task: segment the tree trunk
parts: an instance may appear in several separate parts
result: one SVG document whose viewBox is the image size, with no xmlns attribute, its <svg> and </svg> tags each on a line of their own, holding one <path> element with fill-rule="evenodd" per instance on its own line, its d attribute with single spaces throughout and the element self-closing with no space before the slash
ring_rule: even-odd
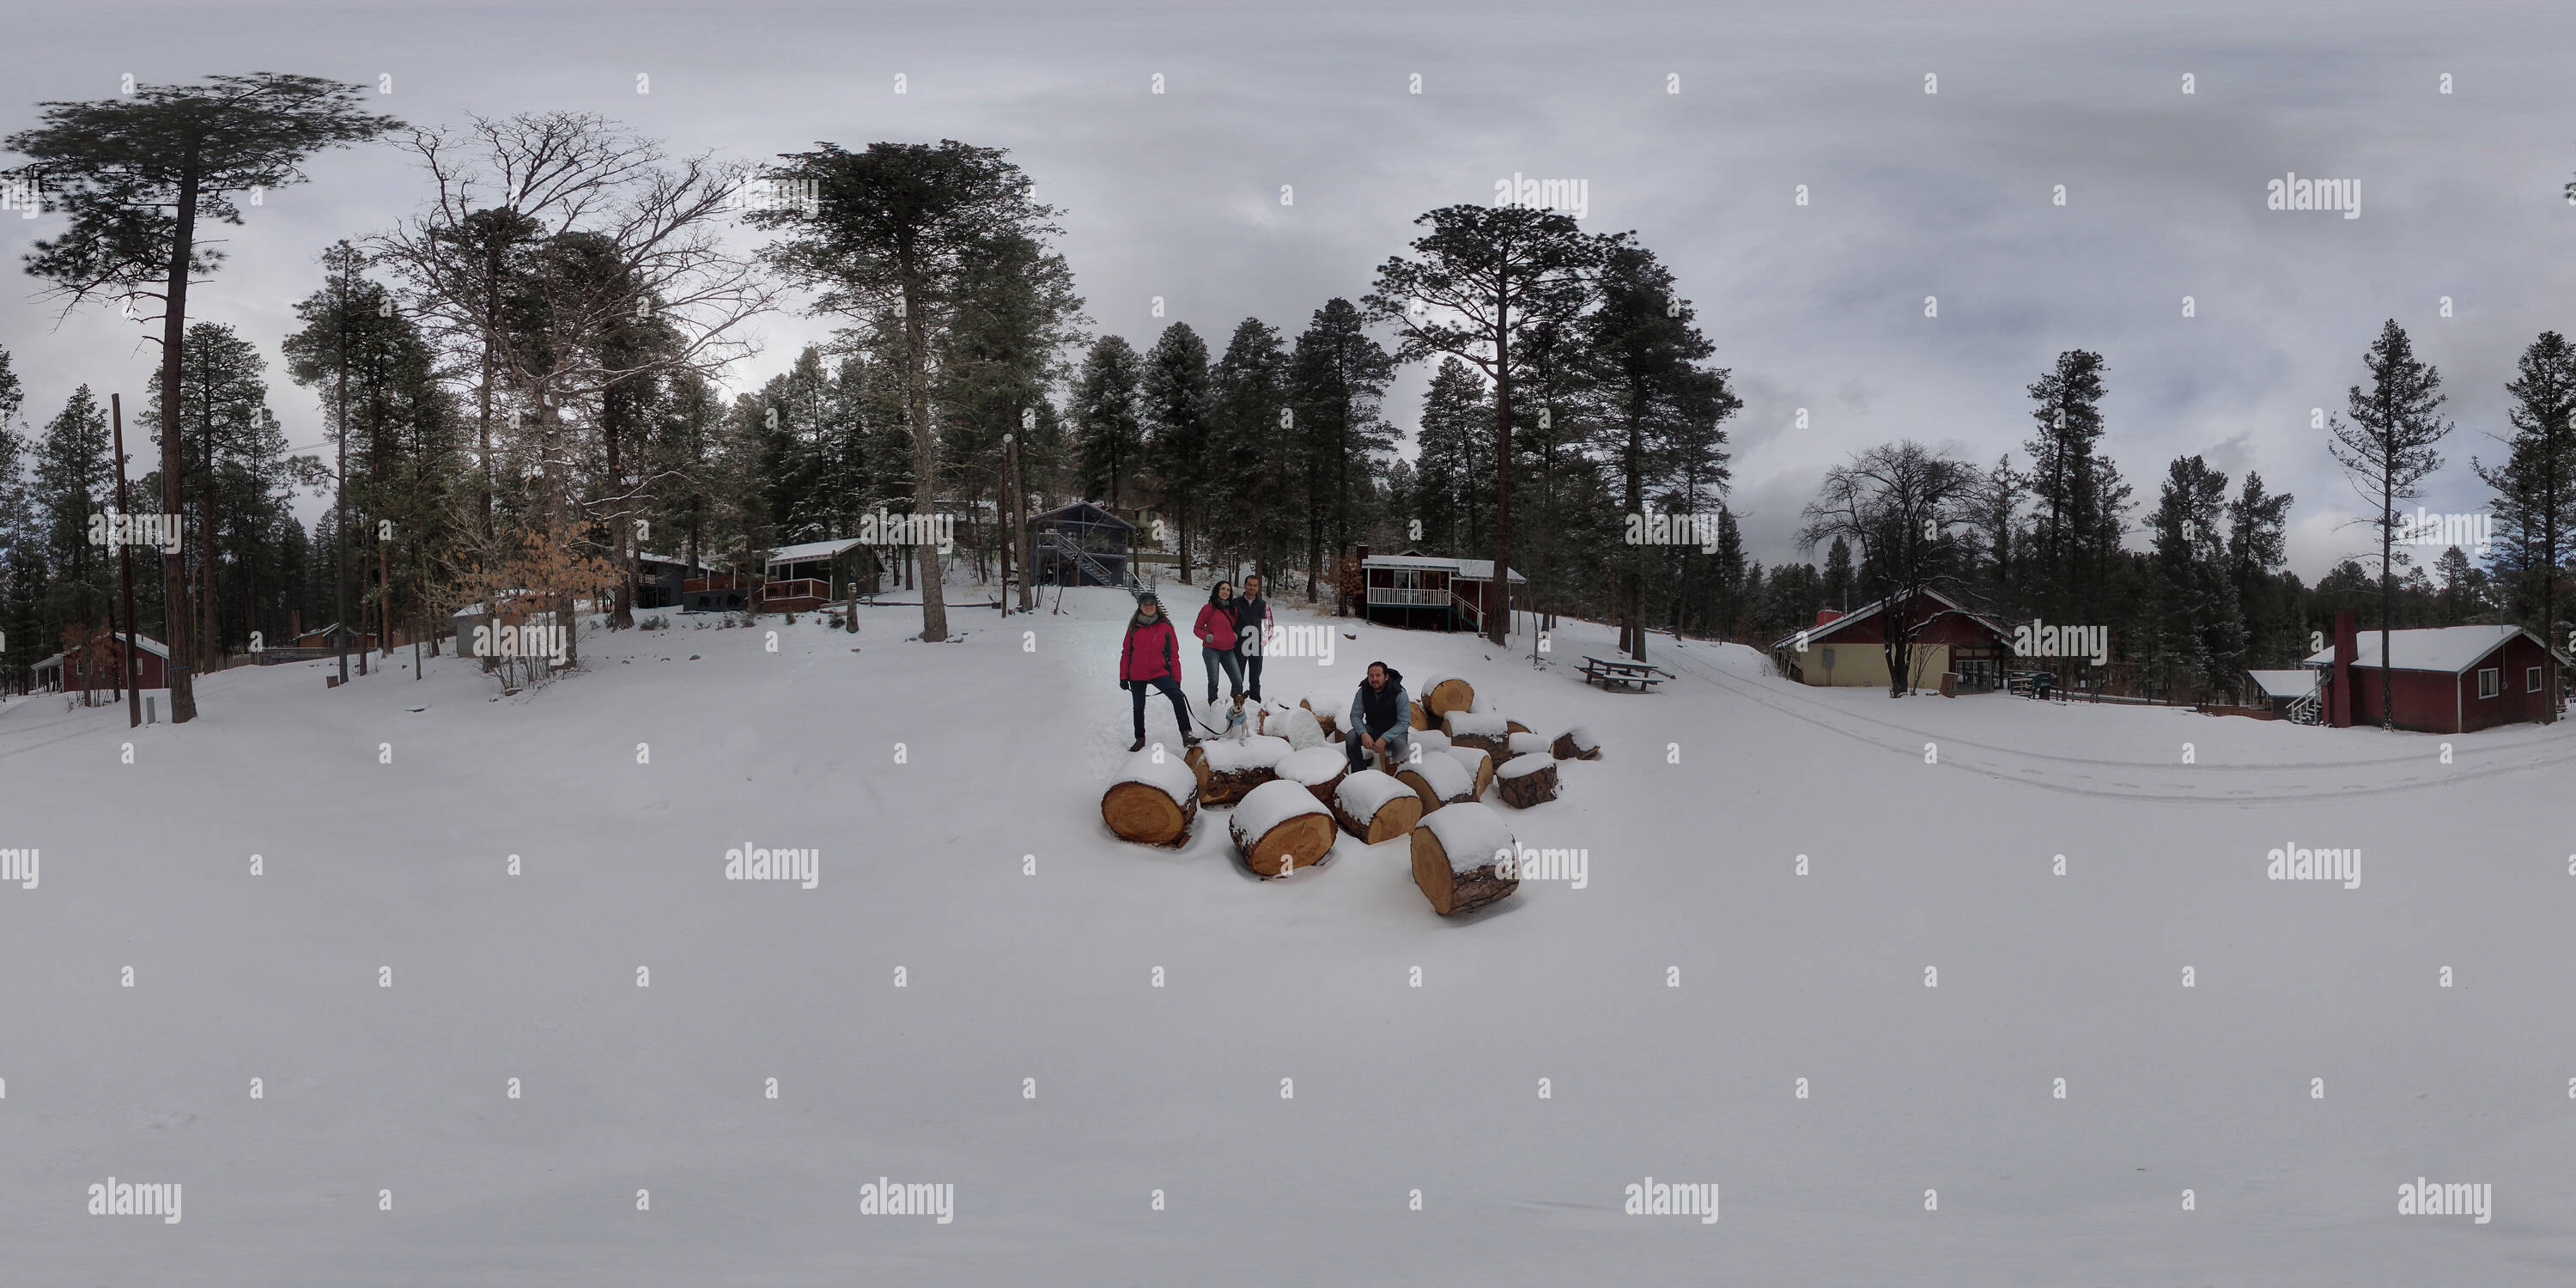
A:
<svg viewBox="0 0 2576 1288">
<path fill-rule="evenodd" d="M 1439 915 L 1450 916 L 1468 912 L 1506 898 L 1517 890 L 1517 879 L 1500 876 L 1494 856 L 1482 856 L 1485 861 L 1463 872 L 1457 871 L 1438 836 L 1429 827 L 1416 828 L 1411 835 L 1411 865 L 1416 883 Z"/>
<path fill-rule="evenodd" d="M 1497 646 L 1505 645 L 1510 625 L 1509 552 L 1509 509 L 1511 468 L 1510 413 L 1512 387 L 1508 346 L 1509 334 L 1508 309 L 1509 283 L 1507 278 L 1498 294 L 1495 336 L 1497 389 L 1497 500 L 1494 537 L 1494 563 L 1491 584 L 1493 593 L 1486 606 L 1486 637 Z"/>
<path fill-rule="evenodd" d="M 1556 763 L 1553 758 L 1526 756 L 1516 758 L 1496 772 L 1499 799 L 1517 808 L 1529 808 L 1556 798 L 1559 784 Z"/>
<path fill-rule="evenodd" d="M 907 263 L 904 273 L 903 297 L 907 374 L 907 410 L 914 432 L 915 510 L 926 518 L 936 514 L 936 448 L 929 413 L 925 374 L 927 334 L 916 282 L 916 271 Z M 936 543 L 916 547 L 916 558 L 921 566 L 921 588 L 924 626 L 920 638 L 931 643 L 946 640 L 948 632 Z M 910 246 L 905 247 L 905 258 L 910 259 Z"/>
<path fill-rule="evenodd" d="M 164 513 L 174 516 L 182 513 L 182 457 L 178 414 L 183 390 L 181 368 L 186 320 L 186 302 L 200 182 L 197 149 L 191 144 L 180 181 L 166 282 L 161 382 L 162 392 L 161 435 Z M 172 724 L 183 724 L 196 718 L 190 662 L 193 657 L 183 553 L 165 553 L 162 558 L 169 657 L 166 666 Z"/>
</svg>

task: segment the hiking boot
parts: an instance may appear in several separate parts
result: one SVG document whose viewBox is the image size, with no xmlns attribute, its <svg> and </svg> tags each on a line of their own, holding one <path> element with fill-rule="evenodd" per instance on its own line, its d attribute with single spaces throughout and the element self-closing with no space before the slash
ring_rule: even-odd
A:
<svg viewBox="0 0 2576 1288">
<path fill-rule="evenodd" d="M 1138 736 L 1130 747 L 1130 753 L 1141 752 L 1146 747 L 1146 740 L 1143 736 Z"/>
</svg>

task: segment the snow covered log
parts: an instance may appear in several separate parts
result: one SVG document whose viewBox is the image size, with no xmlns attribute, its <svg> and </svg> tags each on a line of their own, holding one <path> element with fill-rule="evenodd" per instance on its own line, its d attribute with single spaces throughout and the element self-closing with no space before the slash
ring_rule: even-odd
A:
<svg viewBox="0 0 2576 1288">
<path fill-rule="evenodd" d="M 1445 718 L 1445 731 L 1454 746 L 1471 747 L 1491 753 L 1500 758 L 1508 751 L 1508 722 L 1497 713 L 1486 712 L 1452 711 Z"/>
<path fill-rule="evenodd" d="M 1225 738 L 1209 739 L 1187 752 L 1187 762 L 1198 778 L 1200 798 L 1207 805 L 1231 805 L 1255 788 L 1275 778 L 1275 765 L 1293 749 L 1285 738 L 1252 735 L 1240 741 Z"/>
<path fill-rule="evenodd" d="M 1421 704 L 1425 712 L 1435 721 L 1450 711 L 1471 709 L 1477 697 L 1472 686 L 1462 678 L 1447 673 L 1434 673 L 1423 679 L 1421 687 Z"/>
<path fill-rule="evenodd" d="M 1510 761 L 1497 770 L 1496 779 L 1501 800 L 1517 808 L 1528 808 L 1556 798 L 1559 784 L 1556 763 L 1552 758 L 1525 756 Z"/>
<path fill-rule="evenodd" d="M 1313 748 L 1297 750 L 1282 758 L 1274 769 L 1277 779 L 1293 782 L 1306 789 L 1319 804 L 1328 807 L 1333 803 L 1335 790 L 1347 772 L 1346 754 L 1341 748 L 1327 744 Z"/>
<path fill-rule="evenodd" d="M 1301 785 L 1280 778 L 1256 787 L 1242 799 L 1229 820 L 1230 834 L 1247 867 L 1264 878 L 1279 877 L 1319 862 L 1332 847 L 1335 837 L 1335 822 L 1328 809 Z"/>
<path fill-rule="evenodd" d="M 1408 700 L 1410 729 L 1420 730 L 1433 727 L 1431 720 L 1419 700 Z"/>
<path fill-rule="evenodd" d="M 1447 751 L 1452 745 L 1447 735 L 1439 729 L 1425 729 L 1414 732 L 1411 736 L 1411 742 L 1415 745 L 1421 747 L 1426 755 L 1436 751 Z"/>
<path fill-rule="evenodd" d="M 1473 783 L 1473 795 L 1480 798 L 1485 790 L 1491 786 L 1495 771 L 1494 757 L 1481 749 L 1469 747 L 1455 747 L 1447 753 L 1468 769 Z"/>
<path fill-rule="evenodd" d="M 1127 841 L 1172 847 L 1185 841 L 1199 807 L 1198 778 L 1192 767 L 1181 759 L 1161 753 L 1159 747 L 1150 747 L 1131 756 L 1104 794 L 1101 806 L 1104 819 L 1116 835 Z"/>
<path fill-rule="evenodd" d="M 1500 815 L 1489 806 L 1471 802 L 1451 806 L 1425 818 L 1411 834 L 1411 856 L 1414 879 L 1439 915 L 1449 916 L 1486 906 L 1516 892 L 1517 878 L 1504 876 L 1497 871 L 1498 860 L 1515 852 L 1515 839 Z"/>
<path fill-rule="evenodd" d="M 1522 734 L 1532 732 L 1529 728 L 1516 720 L 1506 720 L 1506 731 L 1511 734 Z"/>
<path fill-rule="evenodd" d="M 1550 753 L 1550 745 L 1547 739 L 1528 731 L 1518 731 L 1509 734 L 1504 759 L 1508 760 L 1527 755 L 1543 755 Z"/>
<path fill-rule="evenodd" d="M 1474 801 L 1476 777 L 1473 771 L 1452 755 L 1441 751 L 1425 751 L 1420 758 L 1401 767 L 1396 777 L 1415 793 L 1426 816 L 1448 804 Z"/>
<path fill-rule="evenodd" d="M 1301 699 L 1298 705 L 1313 714 L 1320 727 L 1328 739 L 1339 741 L 1339 732 L 1337 718 L 1329 712 L 1315 709 L 1310 699 Z"/>
<path fill-rule="evenodd" d="M 1285 738 L 1296 751 L 1324 746 L 1327 740 L 1323 729 L 1311 709 L 1277 704 L 1263 707 L 1256 734 Z"/>
<path fill-rule="evenodd" d="M 1601 750 L 1597 741 L 1581 726 L 1574 726 L 1557 736 L 1551 746 L 1552 755 L 1558 759 L 1597 760 L 1601 758 Z"/>
<path fill-rule="evenodd" d="M 1334 815 L 1344 829 L 1367 844 L 1374 844 L 1407 834 L 1422 817 L 1421 801 L 1400 780 L 1377 769 L 1366 769 L 1344 777 L 1335 794 Z"/>
</svg>

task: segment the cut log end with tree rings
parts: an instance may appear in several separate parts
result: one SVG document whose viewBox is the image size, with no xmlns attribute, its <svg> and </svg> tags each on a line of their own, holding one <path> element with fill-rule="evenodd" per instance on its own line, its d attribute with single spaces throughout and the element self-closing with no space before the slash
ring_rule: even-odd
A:
<svg viewBox="0 0 2576 1288">
<path fill-rule="evenodd" d="M 1335 840 L 1335 822 L 1328 810 L 1300 785 L 1284 780 L 1275 780 L 1257 787 L 1243 799 L 1229 820 L 1230 835 L 1247 868 L 1265 878 L 1280 877 L 1318 864 L 1330 850 Z"/>
<path fill-rule="evenodd" d="M 1569 729 L 1557 736 L 1551 746 L 1552 755 L 1558 759 L 1597 760 L 1601 758 L 1601 750 L 1597 741 L 1581 725 Z"/>
<path fill-rule="evenodd" d="M 1104 819 L 1114 833 L 1126 841 L 1169 847 L 1184 843 L 1199 806 L 1196 777 L 1191 768 L 1178 758 L 1165 756 L 1157 763 L 1158 748 L 1149 748 L 1134 755 L 1104 793 L 1101 806 Z"/>
<path fill-rule="evenodd" d="M 1438 914 L 1452 916 L 1486 906 L 1516 892 L 1517 878 L 1500 874 L 1499 861 L 1514 852 L 1515 841 L 1507 825 L 1491 807 L 1471 802 L 1453 805 L 1425 818 L 1411 834 L 1411 859 L 1415 881 Z"/>
<path fill-rule="evenodd" d="M 1556 761 L 1551 758 L 1525 756 L 1507 763 L 1497 771 L 1496 780 L 1500 799 L 1517 808 L 1527 808 L 1557 798 L 1559 784 Z"/>
<path fill-rule="evenodd" d="M 1427 678 L 1423 688 L 1421 705 L 1433 720 L 1446 715 L 1449 711 L 1471 709 L 1475 700 L 1475 691 L 1468 681 L 1453 675 L 1436 674 Z"/>
<path fill-rule="evenodd" d="M 1492 785 L 1495 769 L 1495 760 L 1490 754 L 1478 748 L 1466 747 L 1456 747 L 1446 753 L 1458 761 L 1469 770 L 1473 781 L 1473 797 L 1478 798 Z"/>
<path fill-rule="evenodd" d="M 1528 727 L 1516 720 L 1506 720 L 1506 729 L 1509 734 L 1524 734 L 1532 732 Z"/>
<path fill-rule="evenodd" d="M 1418 730 L 1432 727 L 1430 718 L 1419 701 L 1408 701 L 1409 727 Z"/>
<path fill-rule="evenodd" d="M 1345 831 L 1369 845 L 1406 835 L 1422 817 L 1422 802 L 1404 783 L 1380 770 L 1368 769 L 1345 776 L 1335 792 L 1334 815 Z"/>
</svg>

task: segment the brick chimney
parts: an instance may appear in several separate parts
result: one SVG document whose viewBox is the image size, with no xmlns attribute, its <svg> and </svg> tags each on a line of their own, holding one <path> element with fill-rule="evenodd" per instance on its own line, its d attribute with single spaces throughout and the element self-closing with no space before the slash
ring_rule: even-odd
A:
<svg viewBox="0 0 2576 1288">
<path fill-rule="evenodd" d="M 1839 619 L 1844 614 L 1839 610 L 1828 608 L 1820 608 L 1817 613 L 1815 625 L 1820 627 Z"/>
<path fill-rule="evenodd" d="M 2346 728 L 2353 725 L 2353 697 L 2352 665 L 2357 655 L 2357 616 L 2353 610 L 2337 611 L 2334 620 L 2334 638 L 2331 680 L 2331 709 L 2328 720 L 2331 727 Z"/>
</svg>

